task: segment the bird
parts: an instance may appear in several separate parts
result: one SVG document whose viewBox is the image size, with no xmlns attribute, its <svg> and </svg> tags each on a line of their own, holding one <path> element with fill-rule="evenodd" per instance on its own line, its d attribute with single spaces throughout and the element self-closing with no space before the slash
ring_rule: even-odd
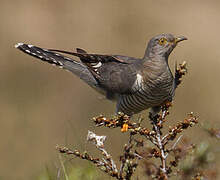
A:
<svg viewBox="0 0 220 180">
<path fill-rule="evenodd" d="M 116 102 L 116 112 L 121 112 L 129 116 L 139 113 L 144 110 L 149 109 L 152 114 L 156 114 L 161 110 L 161 106 L 166 102 L 171 102 L 174 97 L 176 87 L 175 80 L 169 66 L 168 61 L 169 56 L 178 43 L 188 39 L 183 36 L 175 36 L 172 34 L 167 34 L 163 33 L 155 36 L 148 42 L 143 58 L 137 58 L 119 55 L 107 55 L 88 53 L 84 50 L 78 47 L 75 51 L 66 51 L 62 50 L 41 48 L 30 44 L 21 43 L 17 43 L 15 47 L 25 53 L 41 60 L 69 71 L 77 76 L 90 86 L 102 94 L 108 99 Z M 76 57 L 80 59 L 76 60 L 71 57 Z"/>
</svg>

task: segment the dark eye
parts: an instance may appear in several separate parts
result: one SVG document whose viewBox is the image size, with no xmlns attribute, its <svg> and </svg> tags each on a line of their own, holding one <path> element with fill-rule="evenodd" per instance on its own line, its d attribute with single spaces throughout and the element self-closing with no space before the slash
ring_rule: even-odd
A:
<svg viewBox="0 0 220 180">
<path fill-rule="evenodd" d="M 158 43 L 161 45 L 165 45 L 167 43 L 167 39 L 163 37 L 164 38 L 159 39 Z"/>
</svg>

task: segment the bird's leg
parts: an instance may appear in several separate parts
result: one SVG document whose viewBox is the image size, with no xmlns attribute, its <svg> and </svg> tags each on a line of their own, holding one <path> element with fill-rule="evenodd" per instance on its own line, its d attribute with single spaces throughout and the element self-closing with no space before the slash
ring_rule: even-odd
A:
<svg viewBox="0 0 220 180">
<path fill-rule="evenodd" d="M 149 115 L 150 120 L 156 122 L 159 116 L 158 113 L 160 112 L 161 108 L 161 106 L 155 106 L 156 107 L 152 107 L 150 110 Z"/>
</svg>

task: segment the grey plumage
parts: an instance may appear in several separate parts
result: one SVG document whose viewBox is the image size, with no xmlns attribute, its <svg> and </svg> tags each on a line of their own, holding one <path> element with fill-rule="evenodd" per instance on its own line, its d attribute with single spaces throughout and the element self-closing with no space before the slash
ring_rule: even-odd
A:
<svg viewBox="0 0 220 180">
<path fill-rule="evenodd" d="M 15 47 L 28 54 L 47 62 L 58 66 L 68 70 L 78 76 L 88 84 L 103 94 L 109 99 L 117 101 L 117 111 L 120 111 L 130 115 L 137 113 L 148 108 L 156 109 L 166 101 L 172 101 L 175 89 L 175 81 L 168 65 L 168 57 L 179 41 L 186 40 L 186 37 L 177 37 L 177 38 L 170 34 L 163 34 L 156 36 L 149 41 L 144 57 L 141 59 L 131 57 L 115 55 L 107 55 L 89 54 L 85 51 L 81 49 L 77 49 L 77 52 L 71 52 L 49 49 L 43 49 L 35 46 L 19 43 Z M 79 57 L 80 61 L 72 60 L 74 59 L 61 55 L 60 53 L 68 54 Z"/>
<path fill-rule="evenodd" d="M 92 86 L 96 86 L 97 84 L 97 82 L 88 69 L 82 62 L 76 61 L 67 57 L 64 56 L 58 53 L 53 52 L 46 49 L 43 49 L 32 45 L 28 45 L 23 43 L 19 43 L 14 46 L 17 48 L 25 53 L 26 53 L 41 60 L 49 63 L 53 65 L 59 66 L 59 67 L 67 70 L 73 73 L 79 77 L 87 83 Z"/>
</svg>

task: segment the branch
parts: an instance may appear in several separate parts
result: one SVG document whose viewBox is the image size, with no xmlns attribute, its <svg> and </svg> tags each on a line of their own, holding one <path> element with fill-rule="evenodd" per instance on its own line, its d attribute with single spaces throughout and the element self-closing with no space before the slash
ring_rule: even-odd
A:
<svg viewBox="0 0 220 180">
<path fill-rule="evenodd" d="M 187 64 L 185 60 L 183 63 L 179 64 L 179 66 L 178 68 L 176 63 L 175 66 L 175 79 L 174 77 L 175 83 L 175 88 L 179 87 L 177 86 L 182 82 L 182 78 L 187 72 L 187 67 L 186 66 Z"/>
<path fill-rule="evenodd" d="M 179 133 L 181 133 L 181 132 L 189 127 L 191 127 L 196 124 L 198 123 L 198 118 L 195 116 L 194 116 L 192 112 L 189 115 L 188 113 L 188 117 L 183 120 L 184 121 L 177 124 L 177 125 L 172 127 L 171 129 L 170 127 L 169 133 L 168 133 L 162 138 L 162 142 L 164 146 L 165 145 L 170 141 L 174 140 Z"/>
<path fill-rule="evenodd" d="M 57 146 L 56 149 L 58 149 L 60 153 L 63 153 L 69 155 L 73 155 L 81 159 L 84 159 L 91 162 L 95 165 L 101 170 L 113 177 L 115 177 L 119 180 L 119 176 L 118 171 L 116 165 L 113 160 L 111 156 L 104 148 L 104 142 L 106 138 L 106 136 L 98 136 L 94 133 L 90 131 L 88 131 L 87 140 L 92 142 L 96 145 L 97 149 L 99 149 L 104 157 L 101 159 L 98 158 L 94 158 L 87 153 L 87 152 L 82 153 L 81 154 L 79 150 L 75 150 L 73 151 L 67 148 L 68 147 L 63 147 Z"/>
<path fill-rule="evenodd" d="M 105 163 L 106 167 L 107 168 L 111 171 L 112 171 L 113 174 L 117 174 L 118 172 L 116 165 L 114 162 L 114 161 L 111 156 L 104 148 L 104 142 L 106 138 L 106 136 L 99 136 L 92 132 L 93 131 L 88 131 L 87 140 L 88 141 L 94 142 L 92 143 L 95 144 L 97 149 L 101 151 L 104 157 L 103 161 L 105 161 L 102 163 Z"/>
</svg>

